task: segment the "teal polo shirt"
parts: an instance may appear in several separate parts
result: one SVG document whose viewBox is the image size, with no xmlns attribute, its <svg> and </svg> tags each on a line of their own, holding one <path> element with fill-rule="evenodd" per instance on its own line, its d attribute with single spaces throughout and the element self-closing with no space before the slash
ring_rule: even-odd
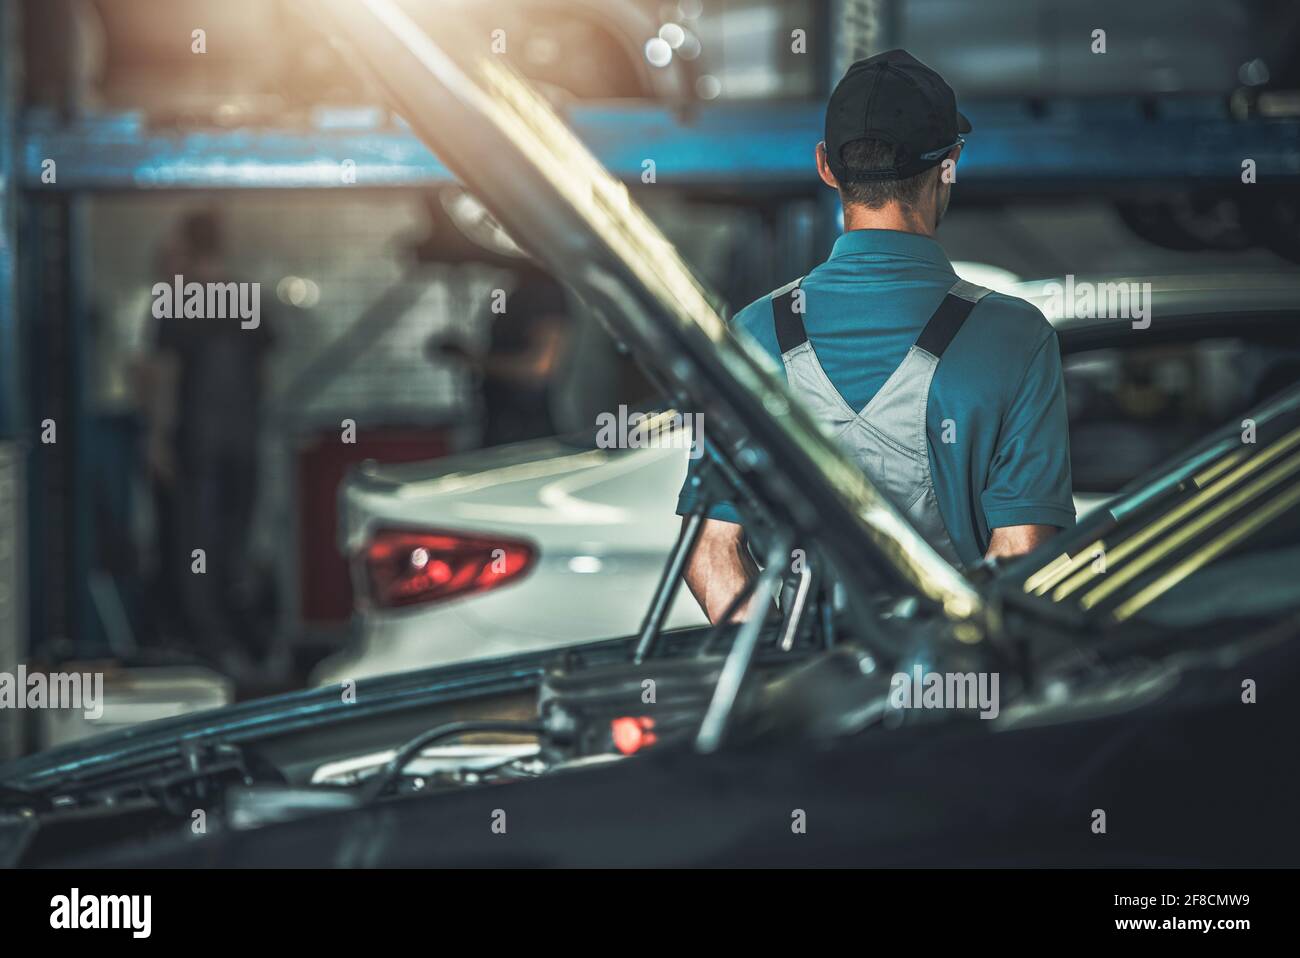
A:
<svg viewBox="0 0 1300 958">
<path fill-rule="evenodd" d="M 1074 523 L 1066 402 L 1056 331 L 1033 305 L 1015 297 L 994 293 L 980 299 L 944 353 L 933 379 L 927 409 L 930 467 L 942 515 L 957 553 L 966 564 L 979 563 L 987 549 L 992 528 L 1031 524 L 1067 527 Z M 831 382 L 854 410 L 863 408 L 896 370 L 957 277 L 937 241 L 918 234 L 886 230 L 855 230 L 839 237 L 828 260 L 804 278 L 805 304 L 804 323 L 815 352 Z M 748 337 L 781 368 L 770 294 L 742 309 L 732 320 L 733 329 Z M 712 508 L 710 517 L 738 523 L 742 520 L 730 502 Z M 688 513 L 696 497 L 688 479 L 678 500 L 678 514 Z"/>
</svg>

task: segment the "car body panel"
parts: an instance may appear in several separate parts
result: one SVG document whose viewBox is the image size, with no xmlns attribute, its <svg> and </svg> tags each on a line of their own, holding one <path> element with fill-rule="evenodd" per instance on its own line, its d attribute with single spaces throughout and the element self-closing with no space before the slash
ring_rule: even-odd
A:
<svg viewBox="0 0 1300 958">
<path fill-rule="evenodd" d="M 204 842 L 203 867 L 472 867 L 885 867 L 1240 866 L 1293 865 L 1300 857 L 1300 831 L 1277 826 L 1292 818 L 1300 789 L 1295 762 L 1258 729 L 1287 721 L 1290 696 L 1300 690 L 1300 664 L 1294 645 L 1243 661 L 1251 673 L 1274 676 L 1278 699 L 1246 708 L 1232 695 L 1205 706 L 1202 687 L 1220 679 L 1213 673 L 1190 676 L 1141 709 L 1096 716 L 1086 722 L 1047 723 L 993 731 L 980 722 L 908 727 L 812 749 L 802 742 L 707 756 L 675 751 L 612 761 L 577 772 L 509 785 L 509 799 L 477 788 L 412 798 L 383 807 L 312 816 L 251 832 L 227 832 Z M 59 864 L 122 867 L 190 867 L 198 863 L 192 841 L 169 837 L 110 851 L 85 851 Z M 1123 809 L 1122 824 L 1100 838 L 1088 827 L 1092 808 Z M 504 801 L 513 825 L 507 843 L 481 823 Z M 1229 756 L 1234 766 L 1251 769 L 1248 789 L 1209 756 Z M 810 825 L 806 837 L 790 835 L 791 809 L 803 809 Z M 936 774 L 960 786 L 936 785 Z"/>
<path fill-rule="evenodd" d="M 451 465 L 431 462 L 426 473 L 407 465 L 395 474 L 378 469 L 343 488 L 344 548 L 356 563 L 372 532 L 379 527 L 434 528 L 526 539 L 538 544 L 536 564 L 523 578 L 487 592 L 424 606 L 390 609 L 361 606 L 353 646 L 319 666 L 312 680 L 318 684 L 449 662 L 497 656 L 631 633 L 637 628 L 662 573 L 664 560 L 681 527 L 672 507 L 685 476 L 688 452 L 686 448 L 578 449 L 556 441 L 496 449 L 480 471 L 474 458 Z M 703 616 L 690 594 L 682 589 L 669 613 L 667 628 L 704 624 Z"/>
</svg>

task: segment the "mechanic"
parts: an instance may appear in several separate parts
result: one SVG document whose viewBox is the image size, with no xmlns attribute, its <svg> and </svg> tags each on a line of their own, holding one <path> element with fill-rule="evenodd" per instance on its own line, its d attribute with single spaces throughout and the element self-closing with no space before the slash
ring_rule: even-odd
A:
<svg viewBox="0 0 1300 958">
<path fill-rule="evenodd" d="M 942 78 L 903 50 L 892 50 L 854 63 L 830 96 L 823 139 L 814 150 L 821 181 L 840 193 L 845 229 L 827 260 L 804 277 L 743 308 L 732 322 L 783 366 L 790 388 L 833 433 L 870 479 L 904 511 L 931 545 L 957 567 L 1026 553 L 1074 521 L 1066 407 L 1058 343 L 1054 329 L 1032 304 L 960 281 L 934 235 L 945 212 L 969 121 L 957 111 L 954 92 Z M 711 621 L 718 622 L 757 571 L 738 512 L 726 502 L 711 507 L 685 571 L 685 581 Z M 697 494 L 688 476 L 676 510 L 683 516 L 692 509 Z"/>
<path fill-rule="evenodd" d="M 572 350 L 575 329 L 568 297 L 559 281 L 518 248 L 508 255 L 492 241 L 492 231 L 501 232 L 476 200 L 459 209 L 472 211 L 456 215 L 458 187 L 425 195 L 429 232 L 410 248 L 418 261 L 443 264 L 491 266 L 513 273 L 513 288 L 499 305 L 494 294 L 484 306 L 484 319 L 490 323 L 490 335 L 486 350 L 476 350 L 457 334 L 431 336 L 424 346 L 427 357 L 436 362 L 450 361 L 462 365 L 480 391 L 483 420 L 482 446 L 489 447 L 553 436 L 557 432 L 552 409 L 561 371 Z M 471 219 L 475 207 L 482 212 L 480 221 Z"/>
<path fill-rule="evenodd" d="M 153 352 L 139 362 L 138 375 L 147 429 L 146 462 L 154 494 L 158 563 L 155 587 L 158 608 L 168 610 L 160 628 L 175 629 L 192 652 L 241 685 L 262 679 L 269 668 L 270 637 L 255 608 L 260 579 L 248 547 L 253 534 L 260 462 L 257 425 L 263 417 L 267 358 L 274 343 L 274 319 L 263 309 L 255 325 L 248 325 L 237 315 L 224 318 L 165 317 L 153 310 Z M 213 208 L 183 214 L 159 252 L 160 278 L 169 282 L 178 275 L 207 287 L 232 280 L 222 215 Z M 205 548 L 207 573 L 192 574 L 193 548 Z"/>
</svg>

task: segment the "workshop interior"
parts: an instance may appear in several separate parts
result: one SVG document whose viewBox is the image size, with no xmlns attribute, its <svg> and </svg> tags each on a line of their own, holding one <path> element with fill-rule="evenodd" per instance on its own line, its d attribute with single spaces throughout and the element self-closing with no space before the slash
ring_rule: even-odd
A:
<svg viewBox="0 0 1300 958">
<path fill-rule="evenodd" d="M 17 867 L 796 866 L 1175 867 L 1300 865 L 1293 711 L 1300 667 L 1300 6 L 1282 0 L 90 0 L 0 0 L 0 866 Z M 951 198 L 928 238 L 971 313 L 941 356 L 956 376 L 961 345 L 1000 307 L 1047 340 L 1067 467 L 1051 535 L 1005 555 L 990 550 L 991 511 L 970 542 L 936 543 L 931 529 L 952 495 L 928 513 L 857 459 L 800 393 L 779 308 L 807 277 L 809 339 L 838 385 L 818 334 L 818 276 L 857 231 L 817 162 L 831 96 L 852 64 L 902 49 L 920 65 L 885 66 L 857 109 L 899 123 L 921 68 L 942 77 L 967 128 L 929 161 Z M 723 504 L 744 533 L 747 584 L 718 616 L 691 579 Z M 911 264 L 843 320 L 868 324 L 906 300 Z M 944 443 L 927 453 L 879 440 L 942 486 Z M 976 513 L 997 458 L 967 468 Z M 1030 515 L 1035 493 L 1023 490 L 1002 515 Z M 1250 769 L 1248 789 L 1204 754 Z M 988 394 L 1022 388 L 990 366 Z M 988 442 L 1011 449 L 995 416 Z"/>
</svg>

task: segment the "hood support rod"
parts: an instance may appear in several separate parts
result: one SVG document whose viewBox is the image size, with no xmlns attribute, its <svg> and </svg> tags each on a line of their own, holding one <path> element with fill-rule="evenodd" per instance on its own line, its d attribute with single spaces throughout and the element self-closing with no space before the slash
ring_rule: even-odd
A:
<svg viewBox="0 0 1300 958">
<path fill-rule="evenodd" d="M 783 578 L 791 541 L 786 535 L 779 535 L 772 543 L 747 608 L 747 617 L 738 630 L 721 672 L 708 708 L 697 735 L 695 746 L 699 753 L 712 753 L 721 745 L 729 719 L 750 666 L 759 637 L 765 623 L 775 587 Z"/>
</svg>

